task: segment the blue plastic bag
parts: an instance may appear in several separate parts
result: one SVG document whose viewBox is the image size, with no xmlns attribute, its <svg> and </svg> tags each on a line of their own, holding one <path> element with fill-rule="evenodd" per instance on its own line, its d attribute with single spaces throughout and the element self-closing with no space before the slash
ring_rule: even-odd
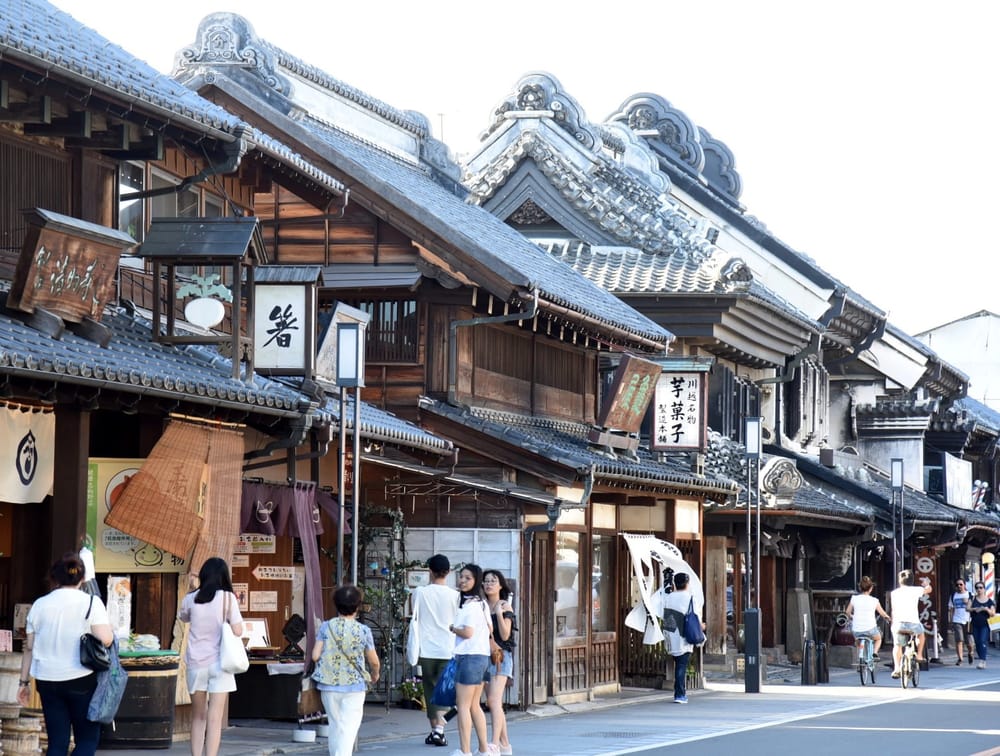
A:
<svg viewBox="0 0 1000 756">
<path fill-rule="evenodd" d="M 110 656 L 110 664 L 108 669 L 97 673 L 97 684 L 89 705 L 87 718 L 91 721 L 106 724 L 112 724 L 118 710 L 126 688 L 128 673 L 120 663 L 117 638 L 109 648 Z"/>
<path fill-rule="evenodd" d="M 453 657 L 448 663 L 442 672 L 440 677 L 437 682 L 431 696 L 431 703 L 436 706 L 445 707 L 455 707 L 456 699 L 455 681 L 457 666 L 456 660 Z"/>
</svg>

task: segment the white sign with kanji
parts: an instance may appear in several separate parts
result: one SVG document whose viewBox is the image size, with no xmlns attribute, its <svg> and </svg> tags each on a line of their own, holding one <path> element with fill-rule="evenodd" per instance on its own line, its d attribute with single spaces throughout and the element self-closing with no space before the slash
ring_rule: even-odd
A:
<svg viewBox="0 0 1000 756">
<path fill-rule="evenodd" d="M 704 414 L 703 383 L 706 377 L 704 372 L 662 372 L 658 378 L 653 399 L 653 416 L 652 449 L 660 451 L 701 449 L 703 445 L 705 418 Z"/>
</svg>

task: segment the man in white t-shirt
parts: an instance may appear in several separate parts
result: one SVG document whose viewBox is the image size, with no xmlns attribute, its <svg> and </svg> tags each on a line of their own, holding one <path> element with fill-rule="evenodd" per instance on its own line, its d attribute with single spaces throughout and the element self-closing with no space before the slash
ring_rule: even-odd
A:
<svg viewBox="0 0 1000 756">
<path fill-rule="evenodd" d="M 921 578 L 921 586 L 912 586 L 912 571 L 904 570 L 898 573 L 898 587 L 890 593 L 892 628 L 895 644 L 893 649 L 894 667 L 892 677 L 898 679 L 903 646 L 909 641 L 909 633 L 917 636 L 917 655 L 920 662 L 924 659 L 925 631 L 919 616 L 919 602 L 923 596 L 931 593 L 932 589 L 929 579 L 925 577 Z"/>
<path fill-rule="evenodd" d="M 431 725 L 431 733 L 424 739 L 427 745 L 446 746 L 447 741 L 444 735 L 446 707 L 436 707 L 431 702 L 432 693 L 441 673 L 454 653 L 455 639 L 449 628 L 455 621 L 458 610 L 459 592 L 445 583 L 450 571 L 450 561 L 445 555 L 437 554 L 428 559 L 427 564 L 431 574 L 431 584 L 417 588 L 413 593 L 413 616 L 419 639 L 419 664 L 421 669 L 426 713 Z"/>
<path fill-rule="evenodd" d="M 949 600 L 949 615 L 957 652 L 956 666 L 961 666 L 964 656 L 964 649 L 969 633 L 968 627 L 971 617 L 969 611 L 973 597 L 971 593 L 966 589 L 966 582 L 962 579 L 957 579 L 955 589 Z M 970 665 L 972 651 L 970 643 L 969 652 Z"/>
</svg>

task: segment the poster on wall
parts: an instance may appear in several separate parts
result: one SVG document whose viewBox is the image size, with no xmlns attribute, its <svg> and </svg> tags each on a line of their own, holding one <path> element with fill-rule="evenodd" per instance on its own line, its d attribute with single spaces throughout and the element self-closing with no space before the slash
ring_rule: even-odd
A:
<svg viewBox="0 0 1000 756">
<path fill-rule="evenodd" d="M 248 611 L 249 609 L 248 597 L 249 593 L 249 584 L 244 582 L 241 583 L 233 582 L 233 594 L 237 597 L 238 607 L 241 613 Z"/>
<path fill-rule="evenodd" d="M 88 544 L 94 553 L 95 567 L 98 572 L 186 572 L 186 559 L 169 553 L 106 525 L 104 519 L 133 476 L 138 472 L 143 463 L 144 459 L 102 458 L 89 458 L 88 463 L 87 506 L 87 534 Z"/>
<path fill-rule="evenodd" d="M 249 611 L 254 612 L 276 612 L 278 609 L 278 591 L 254 591 L 250 593 L 250 602 Z"/>
<path fill-rule="evenodd" d="M 276 536 L 263 534 L 248 533 L 240 534 L 234 549 L 234 554 L 276 554 Z"/>
<path fill-rule="evenodd" d="M 107 587 L 107 610 L 111 627 L 117 637 L 127 637 L 131 631 L 130 621 L 131 617 L 131 604 L 132 594 L 130 582 L 130 578 L 125 576 L 109 576 Z"/>
</svg>

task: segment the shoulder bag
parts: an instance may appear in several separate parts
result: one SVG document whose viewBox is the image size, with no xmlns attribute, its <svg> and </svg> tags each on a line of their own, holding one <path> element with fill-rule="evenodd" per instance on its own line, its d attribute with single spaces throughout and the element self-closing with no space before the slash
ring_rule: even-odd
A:
<svg viewBox="0 0 1000 756">
<path fill-rule="evenodd" d="M 82 665 L 90 670 L 101 671 L 106 670 L 110 667 L 111 661 L 110 651 L 104 643 L 89 631 L 80 636 L 80 660 Z M 92 594 L 85 619 L 89 619 L 91 612 L 94 598 Z"/>
<path fill-rule="evenodd" d="M 689 606 L 687 611 L 684 616 L 683 633 L 684 639 L 689 643 L 696 646 L 705 642 L 705 636 L 701 627 L 701 622 L 698 616 L 693 609 L 693 597 L 689 602 Z"/>
<path fill-rule="evenodd" d="M 407 632 L 406 655 L 407 663 L 411 666 L 416 666 L 419 660 L 420 643 L 419 636 L 419 601 L 414 593 L 414 604 L 413 613 L 410 619 Z"/>
<path fill-rule="evenodd" d="M 231 674 L 238 674 L 246 672 L 249 667 L 249 659 L 241 637 L 237 637 L 233 631 L 228 619 L 229 612 L 228 608 L 231 593 L 225 592 L 223 620 L 220 647 L 220 664 L 222 671 Z"/>
</svg>

